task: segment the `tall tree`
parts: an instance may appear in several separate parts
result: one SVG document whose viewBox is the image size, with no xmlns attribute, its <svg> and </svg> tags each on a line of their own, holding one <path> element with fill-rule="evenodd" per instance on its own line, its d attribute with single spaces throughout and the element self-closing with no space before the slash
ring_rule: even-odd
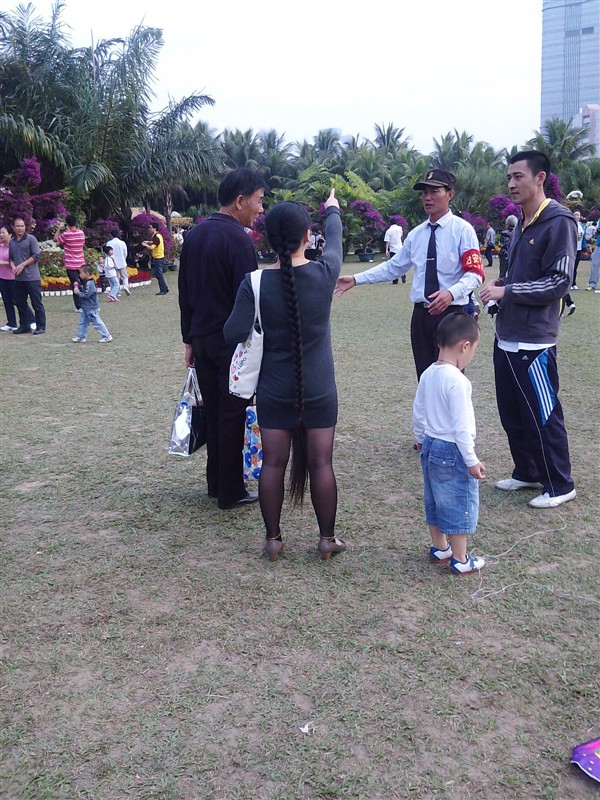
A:
<svg viewBox="0 0 600 800">
<path fill-rule="evenodd" d="M 572 162 L 591 156 L 594 152 L 594 147 L 586 142 L 587 133 L 584 129 L 574 128 L 572 121 L 566 122 L 558 117 L 553 117 L 546 121 L 541 131 L 536 131 L 533 137 L 528 141 L 527 145 L 545 153 L 550 160 L 552 172 L 560 172 Z"/>
<path fill-rule="evenodd" d="M 405 128 L 397 128 L 390 122 L 387 126 L 374 124 L 376 135 L 373 143 L 376 148 L 385 152 L 393 156 L 401 149 L 407 149 L 408 143 L 408 139 L 403 139 Z"/>
<path fill-rule="evenodd" d="M 259 138 L 252 129 L 247 129 L 246 131 L 225 129 L 220 136 L 220 143 L 226 158 L 226 162 L 228 166 L 233 168 L 246 167 L 258 170 L 261 152 L 260 149 Z"/>
</svg>

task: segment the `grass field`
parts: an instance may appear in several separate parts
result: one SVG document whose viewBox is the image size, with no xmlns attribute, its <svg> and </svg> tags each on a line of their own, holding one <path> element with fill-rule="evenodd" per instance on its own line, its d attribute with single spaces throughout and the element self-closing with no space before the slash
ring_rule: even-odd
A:
<svg viewBox="0 0 600 800">
<path fill-rule="evenodd" d="M 178 323 L 176 275 L 170 273 L 171 294 L 156 298 L 154 286 L 137 289 L 118 305 L 101 300 L 102 315 L 115 340 L 102 346 L 91 329 L 87 345 L 71 344 L 78 322 L 70 297 L 47 298 L 48 332 L 44 337 L 0 335 L 1 370 L 3 725 L 0 795 L 8 800 L 74 799 L 109 800 L 392 800 L 410 798 L 450 800 L 593 800 L 600 788 L 568 762 L 572 746 L 600 735 L 600 597 L 598 577 L 599 360 L 600 294 L 575 292 L 576 313 L 563 321 L 558 354 L 578 500 L 551 511 L 529 509 L 530 492 L 499 493 L 492 482 L 511 473 L 510 456 L 496 411 L 491 360 L 493 323 L 482 317 L 483 342 L 469 370 L 478 425 L 478 454 L 487 466 L 475 551 L 488 559 L 482 575 L 458 578 L 427 563 L 419 462 L 412 448 L 411 419 L 415 380 L 409 341 L 409 285 L 361 287 L 334 301 L 332 322 L 340 405 L 335 461 L 340 493 L 337 532 L 352 544 L 347 553 L 326 563 L 316 557 L 317 530 L 311 506 L 283 516 L 286 556 L 274 565 L 261 556 L 263 531 L 257 506 L 225 513 L 206 497 L 204 450 L 184 461 L 165 454 L 172 414 L 185 373 Z M 579 285 L 586 286 L 590 263 L 581 264 Z M 345 272 L 359 269 L 350 259 Z"/>
</svg>

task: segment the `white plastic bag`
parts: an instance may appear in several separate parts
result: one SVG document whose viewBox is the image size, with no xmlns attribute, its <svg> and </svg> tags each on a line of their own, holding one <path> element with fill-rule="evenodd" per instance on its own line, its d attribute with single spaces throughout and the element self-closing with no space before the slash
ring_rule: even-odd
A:
<svg viewBox="0 0 600 800">
<path fill-rule="evenodd" d="M 188 457 L 206 442 L 206 429 L 204 409 L 196 374 L 195 368 L 189 368 L 187 377 L 182 389 L 181 396 L 177 404 L 174 414 L 168 450 L 168 454 Z"/>
<path fill-rule="evenodd" d="M 249 399 L 255 394 L 258 382 L 262 361 L 264 337 L 261 320 L 260 309 L 260 286 L 262 271 L 251 272 L 251 280 L 255 302 L 255 319 L 247 341 L 238 343 L 234 352 L 231 363 L 229 379 L 229 389 L 230 393 L 242 398 Z"/>
</svg>

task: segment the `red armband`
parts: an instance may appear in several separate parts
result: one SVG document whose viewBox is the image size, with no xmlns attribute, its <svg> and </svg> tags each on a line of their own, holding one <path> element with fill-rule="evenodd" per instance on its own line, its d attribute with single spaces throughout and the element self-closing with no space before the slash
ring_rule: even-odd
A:
<svg viewBox="0 0 600 800">
<path fill-rule="evenodd" d="M 462 267 L 465 272 L 473 272 L 480 276 L 483 282 L 485 280 L 485 276 L 481 254 L 481 252 L 477 249 L 471 249 L 462 254 Z"/>
</svg>

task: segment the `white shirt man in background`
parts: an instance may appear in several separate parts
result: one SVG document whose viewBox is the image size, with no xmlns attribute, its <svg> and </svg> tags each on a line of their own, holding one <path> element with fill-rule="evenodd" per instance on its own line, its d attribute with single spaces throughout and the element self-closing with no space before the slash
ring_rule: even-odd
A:
<svg viewBox="0 0 600 800">
<path fill-rule="evenodd" d="M 113 256 L 117 270 L 117 277 L 121 279 L 123 291 L 129 296 L 131 294 L 127 272 L 127 247 L 124 241 L 119 238 L 119 230 L 115 228 L 111 232 L 112 239 L 107 242 L 105 246 L 113 248 Z M 122 293 L 119 290 L 119 295 Z"/>
<path fill-rule="evenodd" d="M 392 258 L 402 247 L 403 234 L 403 230 L 401 226 L 395 223 L 392 223 L 385 233 L 384 237 L 385 249 L 386 258 Z M 406 283 L 406 276 L 402 274 L 402 282 Z M 398 283 L 398 279 L 396 278 L 392 281 L 393 285 Z"/>
</svg>

